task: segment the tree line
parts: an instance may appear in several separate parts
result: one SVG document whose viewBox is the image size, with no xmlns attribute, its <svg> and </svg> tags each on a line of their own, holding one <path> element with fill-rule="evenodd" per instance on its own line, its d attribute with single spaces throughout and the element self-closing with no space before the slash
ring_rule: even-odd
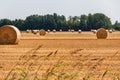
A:
<svg viewBox="0 0 120 80">
<path fill-rule="evenodd" d="M 54 29 L 58 31 L 58 30 L 62 29 L 64 31 L 68 31 L 70 29 L 78 30 L 81 29 L 83 31 L 88 31 L 92 29 L 97 29 L 101 28 L 110 29 L 120 30 L 120 24 L 117 20 L 114 25 L 113 23 L 112 25 L 110 18 L 106 16 L 106 15 L 102 13 L 98 13 L 85 15 L 85 14 L 78 16 L 69 16 L 68 20 L 64 15 L 59 15 L 56 13 L 52 13 L 54 14 L 40 15 L 31 15 L 27 17 L 26 18 L 25 20 L 21 19 L 9 20 L 11 19 L 0 19 L 0 26 L 7 25 L 13 25 L 17 27 L 21 30 L 34 29 L 39 29 L 52 30 Z"/>
</svg>

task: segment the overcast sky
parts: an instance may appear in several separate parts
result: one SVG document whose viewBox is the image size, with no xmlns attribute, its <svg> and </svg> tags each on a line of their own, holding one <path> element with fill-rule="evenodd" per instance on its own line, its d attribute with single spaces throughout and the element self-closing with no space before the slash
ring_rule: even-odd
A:
<svg viewBox="0 0 120 80">
<path fill-rule="evenodd" d="M 35 14 L 41 15 L 50 14 L 56 13 L 60 15 L 65 15 L 67 19 L 69 15 L 70 16 L 80 16 L 82 14 L 86 14 L 86 15 L 90 13 L 94 14 L 95 13 L 103 13 L 110 18 L 111 18 L 112 23 L 114 23 L 117 19 L 120 23 L 120 0 L 0 0 L 0 19 L 7 18 L 12 20 L 17 19 L 24 19 L 28 16 Z"/>
</svg>

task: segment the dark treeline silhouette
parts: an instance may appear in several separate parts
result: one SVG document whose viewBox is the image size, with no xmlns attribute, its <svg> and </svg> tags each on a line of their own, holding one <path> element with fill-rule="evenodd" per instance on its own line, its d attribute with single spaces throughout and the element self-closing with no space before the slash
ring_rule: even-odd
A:
<svg viewBox="0 0 120 80">
<path fill-rule="evenodd" d="M 105 15 L 101 13 L 89 14 L 87 15 L 83 14 L 85 15 L 75 16 L 69 16 L 68 20 L 64 15 L 59 15 L 55 13 L 54 14 L 40 15 L 31 15 L 27 17 L 26 18 L 25 20 L 19 19 L 12 20 L 6 19 L 1 19 L 0 22 L 0 26 L 7 25 L 13 25 L 17 27 L 21 30 L 34 29 L 42 29 L 49 30 L 47 29 L 51 30 L 56 29 L 57 31 L 61 29 L 64 31 L 68 31 L 68 29 L 72 29 L 77 30 L 81 29 L 83 31 L 88 31 L 92 29 L 100 29 L 98 28 L 113 29 L 120 30 L 120 22 L 119 24 L 117 20 L 116 23 L 112 25 L 110 18 Z"/>
</svg>

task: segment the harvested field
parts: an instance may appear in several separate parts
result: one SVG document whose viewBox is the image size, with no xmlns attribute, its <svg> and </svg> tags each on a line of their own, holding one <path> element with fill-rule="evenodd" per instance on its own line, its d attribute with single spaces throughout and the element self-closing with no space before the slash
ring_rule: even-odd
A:
<svg viewBox="0 0 120 80">
<path fill-rule="evenodd" d="M 31 33 L 24 33 L 24 32 L 20 35 L 22 35 L 21 40 L 18 45 L 0 45 L 0 80 L 51 80 L 119 80 L 120 76 L 120 48 L 120 32 L 115 32 L 108 34 L 108 35 L 107 39 L 97 39 L 96 35 L 91 32 L 83 32 L 80 34 L 77 32 L 55 32 L 57 33 L 50 32 L 45 34 L 47 35 L 43 36 L 40 36 L 39 33 L 35 35 Z"/>
</svg>

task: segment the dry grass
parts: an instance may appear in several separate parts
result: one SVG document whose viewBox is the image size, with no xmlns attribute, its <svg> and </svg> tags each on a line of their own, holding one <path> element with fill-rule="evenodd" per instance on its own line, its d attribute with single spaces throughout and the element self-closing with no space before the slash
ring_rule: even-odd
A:
<svg viewBox="0 0 120 80">
<path fill-rule="evenodd" d="M 120 71 L 119 73 L 120 65 L 120 48 L 119 42 L 120 43 L 119 37 L 120 38 L 119 32 L 114 32 L 110 35 L 109 35 L 108 39 L 102 40 L 96 39 L 95 35 L 90 32 L 83 32 L 79 35 L 78 32 L 71 33 L 60 32 L 62 33 L 56 32 L 55 34 L 53 33 L 49 33 L 45 35 L 47 36 L 41 37 L 38 35 L 23 33 L 22 34 L 22 39 L 19 44 L 20 45 L 0 45 L 0 73 L 0 79 L 5 80 L 56 80 L 119 80 L 120 76 Z M 56 39 L 56 37 L 59 38 L 63 38 L 61 39 Z M 67 39 L 62 39 L 64 38 L 69 38 Z M 70 36 L 71 37 L 73 38 L 71 40 Z M 81 36 L 80 37 L 80 38 L 77 37 Z"/>
</svg>

